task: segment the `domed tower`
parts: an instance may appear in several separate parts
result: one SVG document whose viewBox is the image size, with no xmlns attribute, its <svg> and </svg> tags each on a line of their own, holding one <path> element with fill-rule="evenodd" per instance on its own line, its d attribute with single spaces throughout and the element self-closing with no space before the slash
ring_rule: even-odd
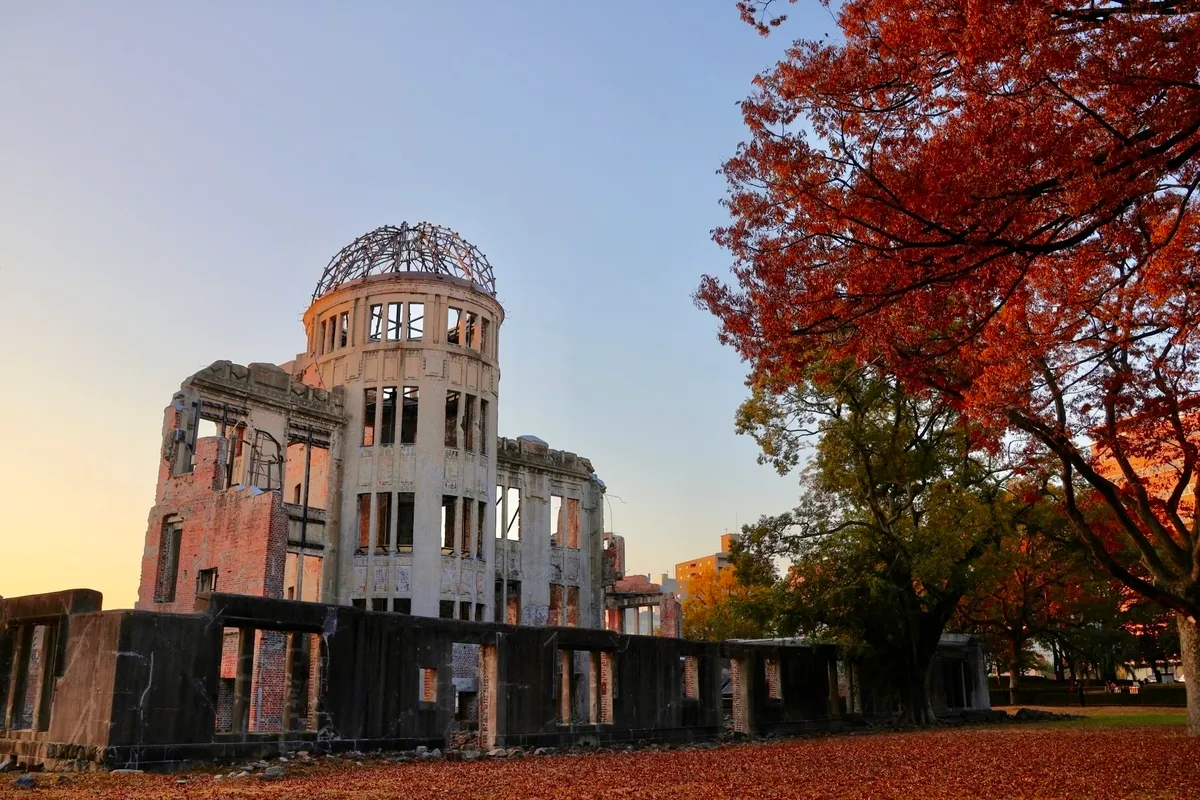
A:
<svg viewBox="0 0 1200 800">
<path fill-rule="evenodd" d="M 346 423 L 334 472 L 340 475 L 340 495 L 332 498 L 338 528 L 331 532 L 325 570 L 334 595 L 326 601 L 348 603 L 369 609 L 476 620 L 491 620 L 494 549 L 495 510 L 492 496 L 497 477 L 496 428 L 499 376 L 498 339 L 505 312 L 496 299 L 493 270 L 481 252 L 448 229 L 422 223 L 381 227 L 355 240 L 333 257 L 321 276 L 303 320 L 307 334 L 307 352 L 298 357 L 293 373 L 312 386 L 344 389 Z"/>
</svg>

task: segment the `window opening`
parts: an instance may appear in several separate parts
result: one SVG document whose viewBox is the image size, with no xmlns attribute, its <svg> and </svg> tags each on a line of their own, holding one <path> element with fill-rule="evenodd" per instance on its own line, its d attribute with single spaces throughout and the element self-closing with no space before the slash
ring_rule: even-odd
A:
<svg viewBox="0 0 1200 800">
<path fill-rule="evenodd" d="M 419 402 L 419 387 L 407 386 L 403 388 L 401 418 L 400 444 L 414 444 L 417 433 Z"/>
<path fill-rule="evenodd" d="M 459 614 L 458 619 L 466 621 L 471 621 L 472 602 L 461 601 L 459 604 Z"/>
<path fill-rule="evenodd" d="M 362 443 L 363 446 L 373 446 L 375 442 L 375 422 L 378 390 L 375 388 L 366 388 L 364 392 L 363 430 Z"/>
<path fill-rule="evenodd" d="M 388 599 L 376 597 L 371 599 L 371 610 L 378 612 L 386 612 L 388 609 Z"/>
<path fill-rule="evenodd" d="M 397 388 L 393 387 L 384 387 L 382 391 L 380 430 L 380 445 L 389 446 L 395 444 L 396 430 L 396 414 Z"/>
<path fill-rule="evenodd" d="M 367 551 L 370 545 L 370 529 L 371 495 L 368 493 L 360 493 L 357 497 L 357 507 L 359 530 L 358 552 L 363 553 Z"/>
<path fill-rule="evenodd" d="M 442 551 L 444 555 L 454 552 L 456 525 L 457 496 L 444 495 L 442 499 L 442 524 L 441 528 L 442 540 Z"/>
<path fill-rule="evenodd" d="M 471 394 L 466 394 L 463 409 L 463 413 L 461 426 L 463 433 L 463 446 L 469 452 L 473 452 L 474 448 L 474 433 L 473 428 L 477 398 Z"/>
<path fill-rule="evenodd" d="M 565 625 L 574 627 L 579 625 L 579 588 L 575 586 L 568 586 L 566 589 L 566 618 L 564 622 Z"/>
<path fill-rule="evenodd" d="M 565 622 L 562 617 L 563 605 L 563 585 L 551 583 L 549 587 L 549 607 L 548 620 L 547 624 L 551 626 L 563 626 Z"/>
<path fill-rule="evenodd" d="M 335 349 L 337 338 L 337 315 L 335 314 L 328 319 L 328 337 L 327 352 L 331 352 Z"/>
<path fill-rule="evenodd" d="M 462 312 L 460 308 L 448 306 L 447 323 L 447 334 L 446 343 L 456 345 L 460 344 L 460 332 Z"/>
<path fill-rule="evenodd" d="M 505 616 L 504 620 L 507 624 L 514 625 L 520 624 L 521 616 L 521 581 L 507 581 L 505 608 Z"/>
<path fill-rule="evenodd" d="M 266 431 L 256 430 L 251 452 L 251 484 L 265 491 L 273 491 L 282 489 L 283 451 L 278 441 Z"/>
<path fill-rule="evenodd" d="M 408 324 L 407 339 L 410 341 L 420 341 L 423 337 L 424 303 L 408 303 Z"/>
<path fill-rule="evenodd" d="M 327 321 L 323 320 L 319 322 L 319 340 L 317 346 L 318 355 L 319 354 L 323 355 L 326 351 L 327 333 Z"/>
<path fill-rule="evenodd" d="M 472 550 L 472 526 L 474 519 L 471 506 L 473 501 L 463 497 L 461 518 L 462 524 L 462 533 L 460 545 L 460 552 L 463 557 L 470 557 Z"/>
<path fill-rule="evenodd" d="M 388 492 L 377 493 L 377 519 L 376 550 L 381 552 L 389 549 L 390 543 L 391 528 L 392 494 Z"/>
<path fill-rule="evenodd" d="M 437 670 L 433 668 L 420 668 L 421 690 L 421 698 L 422 702 L 433 703 L 437 702 Z"/>
<path fill-rule="evenodd" d="M 339 347 L 344 348 L 348 346 L 349 338 L 349 312 L 342 312 L 340 319 L 340 326 Z"/>
<path fill-rule="evenodd" d="M 563 543 L 560 534 L 562 526 L 562 495 L 552 494 L 550 500 L 550 543 L 552 547 L 558 546 Z"/>
<path fill-rule="evenodd" d="M 479 342 L 479 349 L 482 354 L 488 354 L 488 350 L 490 335 L 490 321 L 486 318 L 481 319 Z"/>
<path fill-rule="evenodd" d="M 458 446 L 458 439 L 457 435 L 459 414 L 460 392 L 456 390 L 448 390 L 446 394 L 445 413 L 445 425 L 444 446 L 454 448 Z"/>
<path fill-rule="evenodd" d="M 160 541 L 159 563 L 155 591 L 155 602 L 164 603 L 171 603 L 175 600 L 179 558 L 182 534 L 182 523 L 177 519 L 168 519 L 164 521 Z"/>
<path fill-rule="evenodd" d="M 197 575 L 197 594 L 208 592 L 216 592 L 217 571 L 216 567 L 199 571 Z"/>
<path fill-rule="evenodd" d="M 365 598 L 354 598 L 350 601 L 353 608 L 365 610 L 366 606 L 366 602 Z"/>
<path fill-rule="evenodd" d="M 369 318 L 368 341 L 373 342 L 377 342 L 381 341 L 383 333 L 383 304 L 372 304 L 369 308 Z"/>
<path fill-rule="evenodd" d="M 580 517 L 579 513 L 580 505 L 580 501 L 575 498 L 567 498 L 565 506 L 566 547 L 578 549 L 580 545 L 579 539 L 580 535 Z"/>
<path fill-rule="evenodd" d="M 387 340 L 392 341 L 399 341 L 401 338 L 401 327 L 402 303 L 388 303 L 386 335 Z"/>
<path fill-rule="evenodd" d="M 475 615 L 474 620 L 477 622 L 481 622 L 485 621 L 486 609 L 486 605 L 483 603 L 477 603 L 475 606 Z"/>
<path fill-rule="evenodd" d="M 508 516 L 505 529 L 507 538 L 511 540 L 520 540 L 520 490 L 516 487 L 507 487 L 505 499 L 506 505 L 506 512 Z"/>
<path fill-rule="evenodd" d="M 474 349 L 476 346 L 476 314 L 472 312 L 467 312 L 464 330 L 464 342 L 467 347 Z"/>
<path fill-rule="evenodd" d="M 393 601 L 393 612 L 404 614 L 411 614 L 411 598 L 395 598 Z"/>
<path fill-rule="evenodd" d="M 479 420 L 480 434 L 479 451 L 480 455 L 486 456 L 489 450 L 488 433 L 488 424 L 489 402 L 485 399 L 480 398 L 480 411 Z"/>
<path fill-rule="evenodd" d="M 476 558 L 483 559 L 483 540 L 486 528 L 485 527 L 487 504 L 486 500 L 482 500 L 477 502 L 478 521 L 477 528 L 478 534 L 475 538 L 476 547 L 475 552 Z"/>
<path fill-rule="evenodd" d="M 409 492 L 399 492 L 398 496 L 397 511 L 397 551 L 411 551 L 413 546 L 415 519 L 415 493 Z"/>
<path fill-rule="evenodd" d="M 439 602 L 439 617 L 445 619 L 453 619 L 455 611 L 455 603 L 451 600 L 444 600 Z"/>
</svg>

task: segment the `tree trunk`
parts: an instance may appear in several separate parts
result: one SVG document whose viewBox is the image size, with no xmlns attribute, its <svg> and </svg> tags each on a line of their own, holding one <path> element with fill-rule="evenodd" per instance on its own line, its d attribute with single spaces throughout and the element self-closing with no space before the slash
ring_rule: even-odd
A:
<svg viewBox="0 0 1200 800">
<path fill-rule="evenodd" d="M 1009 701 L 1010 705 L 1018 705 L 1017 695 L 1021 671 L 1020 667 L 1021 645 L 1014 637 L 1010 641 L 1010 648 L 1008 668 L 1009 670 Z"/>
<path fill-rule="evenodd" d="M 1150 668 L 1154 677 L 1155 683 L 1162 683 L 1160 670 L 1159 670 L 1157 661 L 1150 661 Z"/>
<path fill-rule="evenodd" d="M 1195 620 L 1177 614 L 1176 618 L 1180 641 L 1181 662 L 1187 699 L 1188 730 L 1190 734 L 1200 736 L 1200 630 Z"/>
</svg>

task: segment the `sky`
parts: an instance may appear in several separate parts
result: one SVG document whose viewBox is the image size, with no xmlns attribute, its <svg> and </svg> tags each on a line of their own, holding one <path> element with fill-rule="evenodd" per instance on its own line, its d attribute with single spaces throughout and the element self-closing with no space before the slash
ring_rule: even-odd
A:
<svg viewBox="0 0 1200 800">
<path fill-rule="evenodd" d="M 738 107 L 756 74 L 780 58 L 789 37 L 817 38 L 835 25 L 817 2 L 790 6 L 786 32 L 764 39 L 738 20 L 733 0 L 368 2 L 40 2 L 0 4 L 0 340 L 7 342 L 0 397 L 0 596 L 89 587 L 104 592 L 106 609 L 132 606 L 158 465 L 163 410 L 183 379 L 216 360 L 288 362 L 305 346 L 300 317 L 327 261 L 345 244 L 380 225 L 427 221 L 454 229 L 488 256 L 507 315 L 501 332 L 500 435 L 531 434 L 590 459 L 610 492 L 606 526 L 626 538 L 628 571 L 660 575 L 677 562 L 715 551 L 722 531 L 796 505 L 797 479 L 757 464 L 754 440 L 734 434 L 734 411 L 745 395 L 745 365 L 716 339 L 717 321 L 690 300 L 702 273 L 727 274 L 731 258 L 711 241 L 710 230 L 726 221 L 719 167 L 746 135 Z"/>
</svg>

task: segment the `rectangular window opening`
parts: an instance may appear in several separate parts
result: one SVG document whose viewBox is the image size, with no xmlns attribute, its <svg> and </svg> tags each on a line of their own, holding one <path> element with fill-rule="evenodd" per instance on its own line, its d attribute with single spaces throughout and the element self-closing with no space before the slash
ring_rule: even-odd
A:
<svg viewBox="0 0 1200 800">
<path fill-rule="evenodd" d="M 357 506 L 359 533 L 358 552 L 363 553 L 367 552 L 370 545 L 370 524 L 371 502 L 371 494 L 367 493 L 362 493 L 357 495 Z"/>
<path fill-rule="evenodd" d="M 177 519 L 166 519 L 163 524 L 160 542 L 158 573 L 155 588 L 155 602 L 170 603 L 175 601 L 182 534 L 182 523 Z"/>
<path fill-rule="evenodd" d="M 372 304 L 369 308 L 368 342 L 377 342 L 381 341 L 383 333 L 383 304 Z"/>
<path fill-rule="evenodd" d="M 453 553 L 455 544 L 457 497 L 448 495 L 444 495 L 442 499 L 442 521 L 441 530 L 443 555 Z"/>
<path fill-rule="evenodd" d="M 463 446 L 469 452 L 474 452 L 474 422 L 477 399 L 474 395 L 466 394 L 464 403 L 461 427 L 463 432 Z"/>
<path fill-rule="evenodd" d="M 473 551 L 472 547 L 473 535 L 472 526 L 476 516 L 472 512 L 472 500 L 465 498 L 462 501 L 462 511 L 461 516 L 462 528 L 460 546 L 460 552 L 463 558 L 470 557 Z"/>
<path fill-rule="evenodd" d="M 351 601 L 352 608 L 361 609 L 365 610 L 366 606 L 366 598 L 353 598 Z"/>
<path fill-rule="evenodd" d="M 327 333 L 327 321 L 323 320 L 319 324 L 319 340 L 317 344 L 317 350 L 318 354 L 323 355 L 326 351 Z"/>
<path fill-rule="evenodd" d="M 477 603 L 475 606 L 475 615 L 474 620 L 477 622 L 485 622 L 486 606 L 484 603 Z"/>
<path fill-rule="evenodd" d="M 575 498 L 568 498 L 566 501 L 565 516 L 566 538 L 566 547 L 578 549 L 580 546 L 580 517 L 579 513 L 580 505 L 580 501 Z"/>
<path fill-rule="evenodd" d="M 456 345 L 460 344 L 460 332 L 462 317 L 462 309 L 455 307 L 449 306 L 447 316 L 447 334 L 446 343 Z"/>
<path fill-rule="evenodd" d="M 392 507 L 392 494 L 388 492 L 377 493 L 377 519 L 376 550 L 381 552 L 388 551 L 391 533 Z"/>
<path fill-rule="evenodd" d="M 516 487 L 508 487 L 505 494 L 505 501 L 507 518 L 505 528 L 506 538 L 510 540 L 519 540 L 521 523 L 520 516 L 520 490 Z"/>
<path fill-rule="evenodd" d="M 485 525 L 486 521 L 487 502 L 482 500 L 477 502 L 477 525 L 476 529 L 478 533 L 475 539 L 475 557 L 478 559 L 483 559 L 483 541 L 486 529 Z"/>
<path fill-rule="evenodd" d="M 388 609 L 389 602 L 387 598 L 376 597 L 371 599 L 371 610 L 378 612 L 386 612 Z"/>
<path fill-rule="evenodd" d="M 393 302 L 388 304 L 387 316 L 386 335 L 387 340 L 392 341 L 399 341 L 401 338 L 401 327 L 402 303 Z"/>
<path fill-rule="evenodd" d="M 421 701 L 428 703 L 437 703 L 437 670 L 433 668 L 420 668 L 421 694 Z"/>
<path fill-rule="evenodd" d="M 455 602 L 451 600 L 444 600 L 439 602 L 439 617 L 445 619 L 453 619 L 455 611 Z"/>
<path fill-rule="evenodd" d="M 340 325 L 339 348 L 344 348 L 348 346 L 349 340 L 349 312 L 342 312 L 340 319 Z"/>
<path fill-rule="evenodd" d="M 479 420 L 480 434 L 479 451 L 480 455 L 486 456 L 489 452 L 488 429 L 489 402 L 481 397 L 480 402 L 480 411 Z"/>
<path fill-rule="evenodd" d="M 565 544 L 561 538 L 560 532 L 562 527 L 562 496 L 557 494 L 551 494 L 550 501 L 550 546 L 555 547 Z"/>
<path fill-rule="evenodd" d="M 464 328 L 464 342 L 466 347 L 474 349 L 476 346 L 476 324 L 477 317 L 475 313 L 471 312 L 467 312 L 466 316 L 466 320 Z"/>
<path fill-rule="evenodd" d="M 399 492 L 397 500 L 397 551 L 407 552 L 412 550 L 415 524 L 415 492 Z"/>
<path fill-rule="evenodd" d="M 373 388 L 368 388 L 364 390 L 363 432 L 362 441 L 362 446 L 373 446 L 375 443 L 375 422 L 377 402 L 377 389 Z"/>
<path fill-rule="evenodd" d="M 424 303 L 408 303 L 408 318 L 407 339 L 410 341 L 420 341 L 423 337 Z"/>
<path fill-rule="evenodd" d="M 328 319 L 328 337 L 327 352 L 331 352 L 336 349 L 337 333 L 337 315 L 335 314 Z"/>
<path fill-rule="evenodd" d="M 401 419 L 400 444 L 414 444 L 416 439 L 418 421 L 419 399 L 419 387 L 407 386 L 403 388 Z"/>
<path fill-rule="evenodd" d="M 384 387 L 382 391 L 380 430 L 380 445 L 389 446 L 395 444 L 396 430 L 397 392 L 396 387 Z"/>
<path fill-rule="evenodd" d="M 197 577 L 197 594 L 206 593 L 211 593 L 216 591 L 218 569 L 214 568 L 199 570 Z"/>
<path fill-rule="evenodd" d="M 411 598 L 395 598 L 393 600 L 392 609 L 394 613 L 407 614 L 411 614 Z"/>
<path fill-rule="evenodd" d="M 444 446 L 454 448 L 458 447 L 458 430 L 459 418 L 460 392 L 456 390 L 448 390 L 446 394 L 445 411 L 445 423 Z"/>
<path fill-rule="evenodd" d="M 479 342 L 479 351 L 487 356 L 488 350 L 490 335 L 490 321 L 486 318 L 482 318 L 481 322 Z"/>
<path fill-rule="evenodd" d="M 473 604 L 471 602 L 461 601 L 458 605 L 459 614 L 458 619 L 466 621 L 470 621 L 471 619 L 472 608 Z"/>
<path fill-rule="evenodd" d="M 495 531 L 495 538 L 503 540 L 505 537 L 506 515 L 504 510 L 505 506 L 505 488 L 501 485 L 497 485 L 496 490 L 495 500 L 497 510 L 495 520 L 496 524 Z"/>
<path fill-rule="evenodd" d="M 575 627 L 579 627 L 579 588 L 575 586 L 568 586 L 566 589 L 566 618 L 564 624 L 568 626 Z"/>
<path fill-rule="evenodd" d="M 510 625 L 519 625 L 521 620 L 521 581 L 507 581 L 505 604 L 505 612 L 504 621 Z"/>
</svg>

